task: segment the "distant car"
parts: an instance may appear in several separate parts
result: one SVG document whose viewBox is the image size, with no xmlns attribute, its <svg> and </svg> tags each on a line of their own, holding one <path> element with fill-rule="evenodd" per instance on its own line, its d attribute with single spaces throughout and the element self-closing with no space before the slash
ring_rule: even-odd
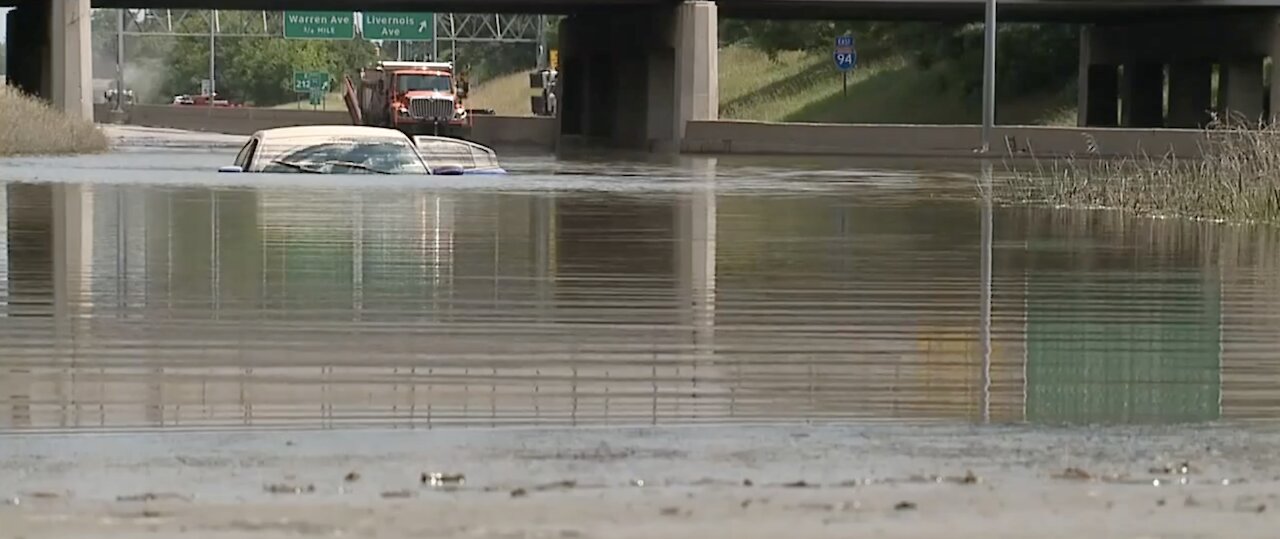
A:
<svg viewBox="0 0 1280 539">
<path fill-rule="evenodd" d="M 190 105 L 194 104 L 194 100 L 191 96 L 187 95 L 176 95 L 173 99 L 173 105 Z"/>
<path fill-rule="evenodd" d="M 456 166 L 462 168 L 464 174 L 506 174 L 506 170 L 500 166 L 495 152 L 490 148 L 474 142 L 449 137 L 425 135 L 413 136 L 416 147 L 431 166 Z"/>
</svg>

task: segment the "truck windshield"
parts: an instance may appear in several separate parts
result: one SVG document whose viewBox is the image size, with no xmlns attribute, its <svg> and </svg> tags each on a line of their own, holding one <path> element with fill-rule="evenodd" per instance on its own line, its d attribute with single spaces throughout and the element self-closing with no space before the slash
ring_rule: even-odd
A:
<svg viewBox="0 0 1280 539">
<path fill-rule="evenodd" d="M 451 90 L 450 78 L 446 76 L 434 75 L 407 74 L 409 75 L 398 75 L 398 88 L 400 92 L 417 91 L 436 91 L 447 92 Z"/>
</svg>

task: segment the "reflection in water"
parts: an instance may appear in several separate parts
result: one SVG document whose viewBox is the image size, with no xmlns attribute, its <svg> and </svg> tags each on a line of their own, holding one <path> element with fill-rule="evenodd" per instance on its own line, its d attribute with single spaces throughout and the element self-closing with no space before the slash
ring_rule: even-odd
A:
<svg viewBox="0 0 1280 539">
<path fill-rule="evenodd" d="M 0 429 L 51 428 L 389 424 L 667 423 L 812 419 L 1082 422 L 1198 421 L 1263 416 L 1275 408 L 1274 315 L 1275 237 L 1270 232 L 1197 223 L 1134 219 L 1107 213 L 998 208 L 922 195 L 867 199 L 878 186 L 852 184 L 835 193 L 717 193 L 709 170 L 691 190 L 664 193 L 447 191 L 266 188 L 257 189 L 14 183 L 5 186 L 0 289 Z"/>
</svg>

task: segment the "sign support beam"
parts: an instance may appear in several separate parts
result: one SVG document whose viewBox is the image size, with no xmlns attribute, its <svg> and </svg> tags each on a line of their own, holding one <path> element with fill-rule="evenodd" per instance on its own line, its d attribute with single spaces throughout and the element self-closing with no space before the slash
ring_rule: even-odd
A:
<svg viewBox="0 0 1280 539">
<path fill-rule="evenodd" d="M 983 101 L 981 139 L 981 153 L 990 153 L 990 141 L 994 125 L 995 115 L 995 73 L 996 51 L 996 0 L 985 0 L 986 5 L 984 29 Z"/>
</svg>

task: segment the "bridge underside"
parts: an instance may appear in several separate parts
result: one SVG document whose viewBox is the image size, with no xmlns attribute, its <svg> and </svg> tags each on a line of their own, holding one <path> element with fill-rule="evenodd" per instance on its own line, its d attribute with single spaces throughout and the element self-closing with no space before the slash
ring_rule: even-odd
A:
<svg viewBox="0 0 1280 539">
<path fill-rule="evenodd" d="M 643 0 L 363 0 L 360 9 L 567 13 L 560 30 L 559 132 L 562 142 L 585 141 L 646 150 L 681 148 L 686 121 L 716 119 L 718 110 L 718 17 L 730 16 L 809 19 L 831 17 L 871 20 L 972 20 L 981 18 L 983 2 L 972 0 L 741 0 L 699 1 Z M 1269 119 L 1280 104 L 1280 79 L 1280 61 L 1265 67 L 1266 58 L 1280 59 L 1279 8 L 1260 8 L 1198 2 L 1105 2 L 1049 0 L 1001 0 L 1000 20 L 1081 22 L 1078 119 L 1081 126 L 1192 127 L 1203 126 L 1216 113 L 1235 113 L 1250 120 Z M 56 0 L 24 0 L 9 15 L 8 83 L 41 96 L 75 116 L 92 117 L 88 9 L 93 6 L 283 9 L 353 9 L 351 0 Z"/>
</svg>

